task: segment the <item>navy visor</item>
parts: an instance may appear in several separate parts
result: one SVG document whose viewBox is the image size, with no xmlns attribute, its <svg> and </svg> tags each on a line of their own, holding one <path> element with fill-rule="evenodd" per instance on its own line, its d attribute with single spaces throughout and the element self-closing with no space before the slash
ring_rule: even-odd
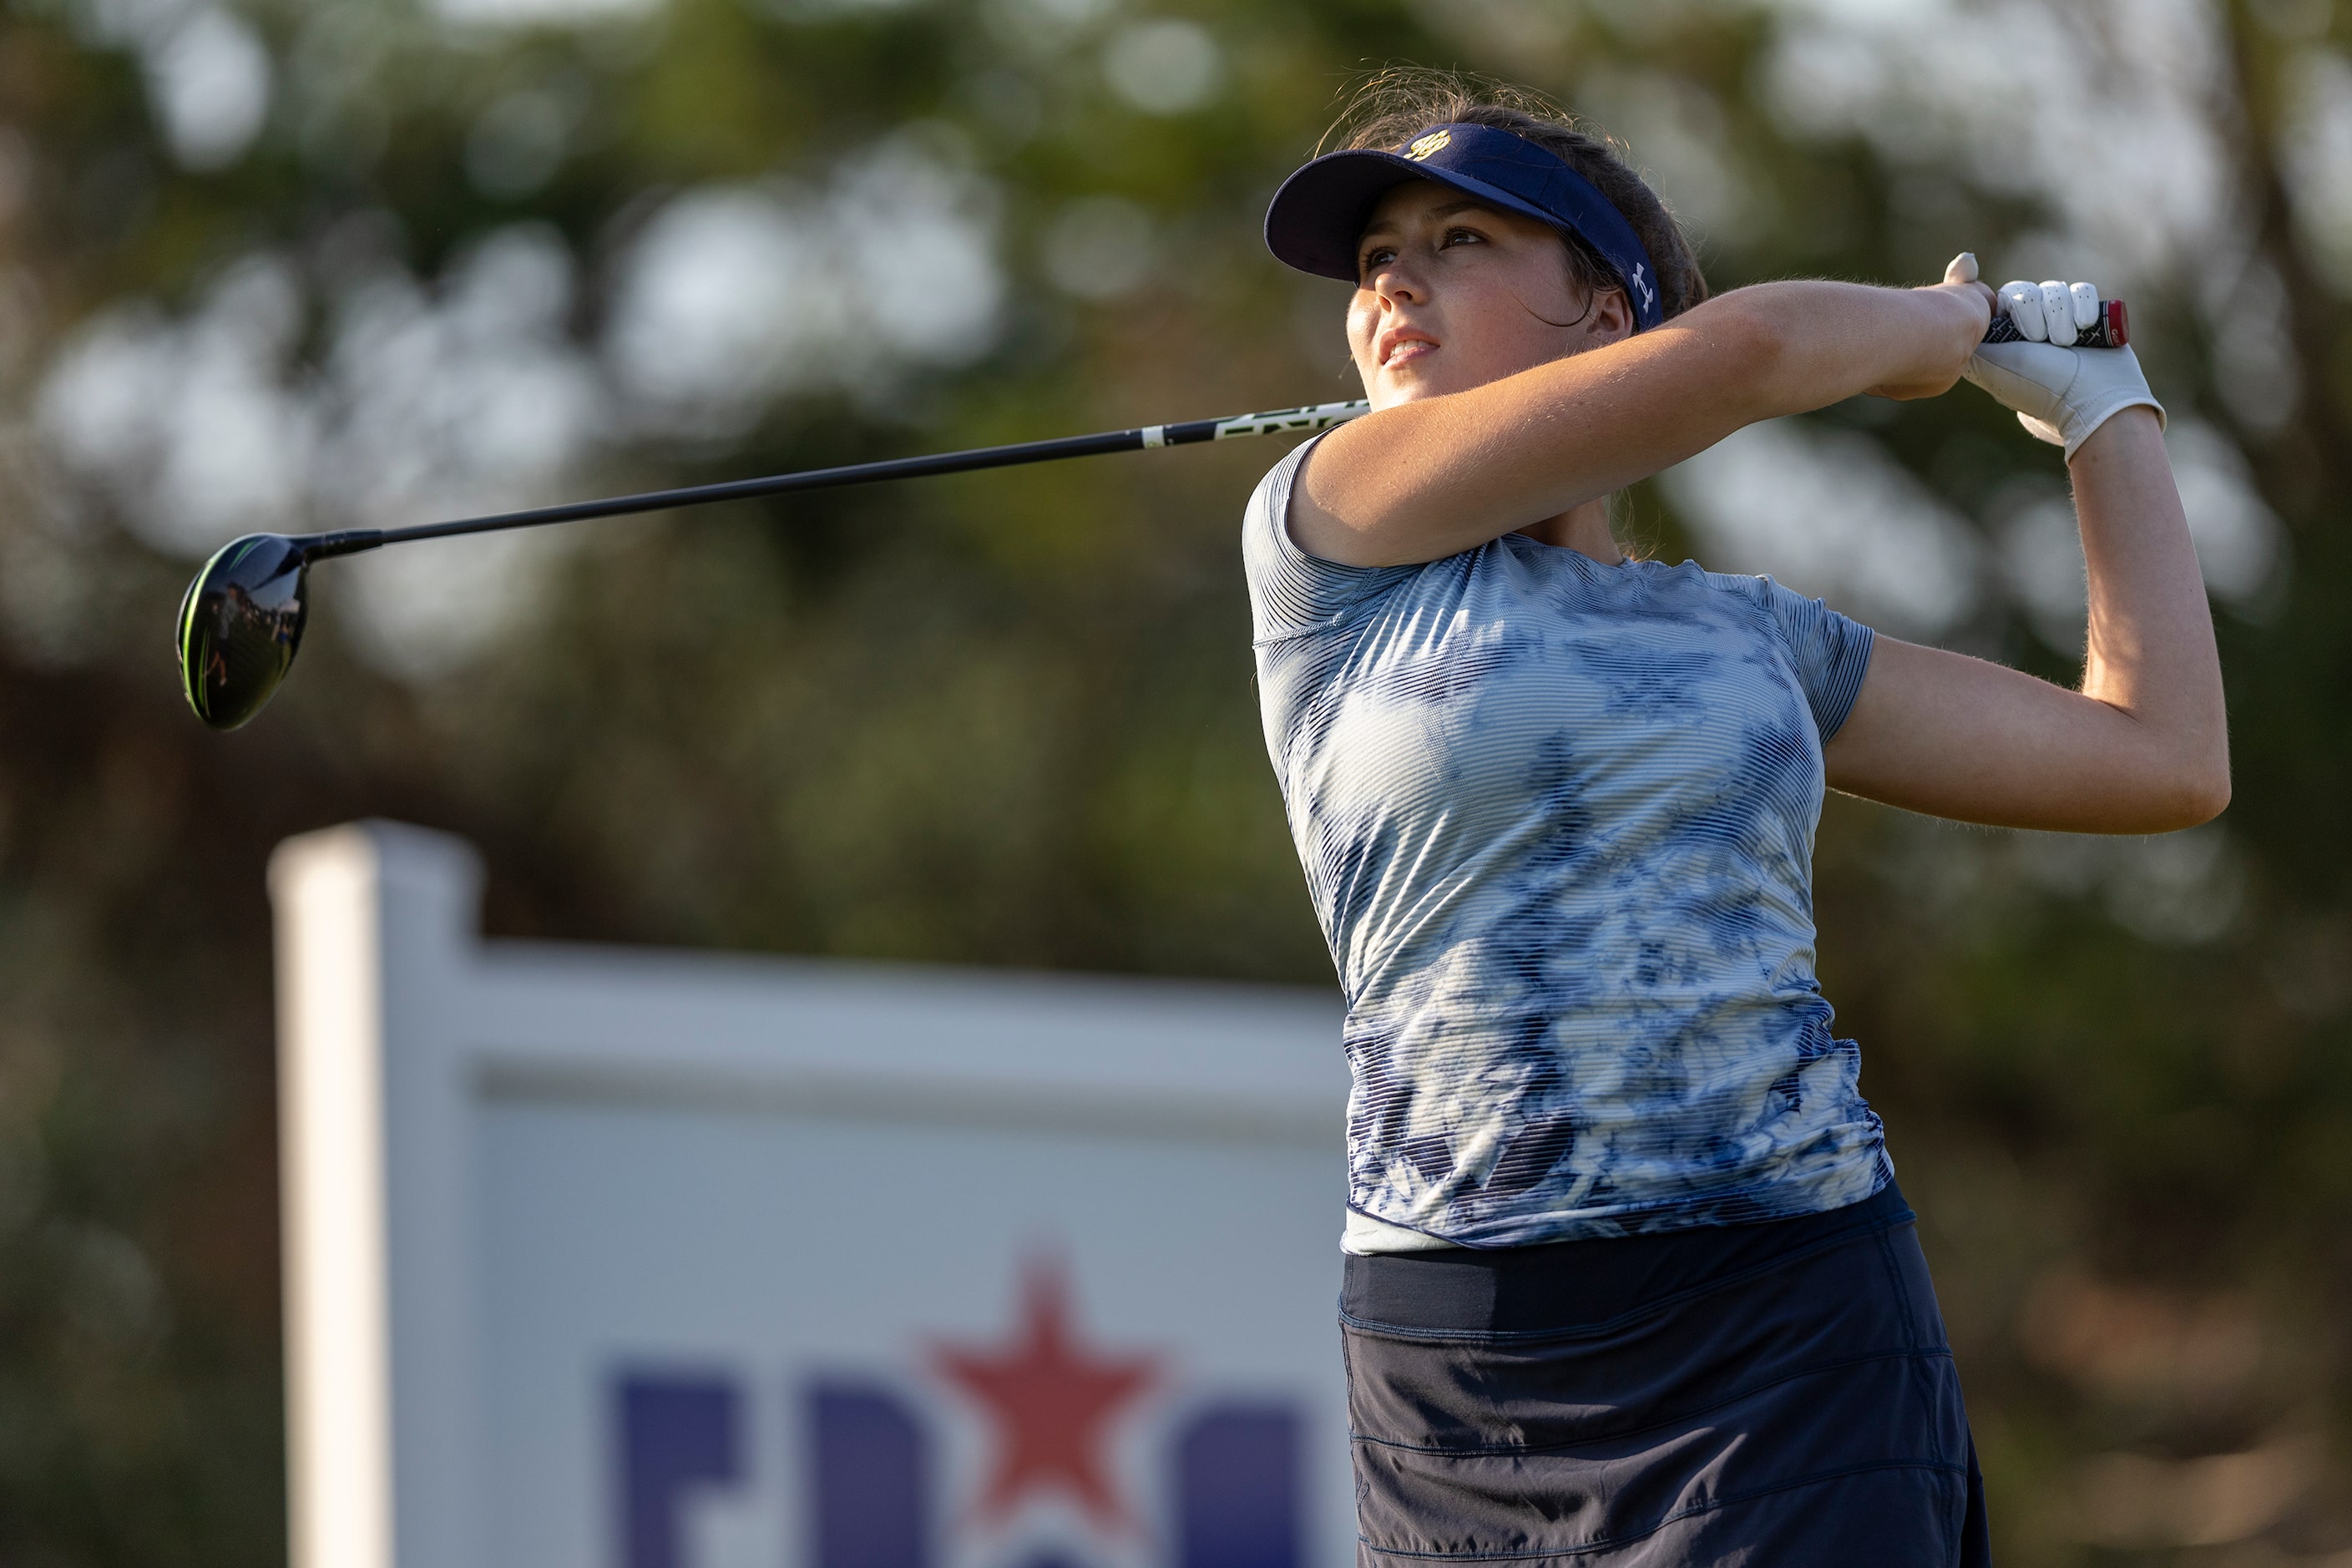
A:
<svg viewBox="0 0 2352 1568">
<path fill-rule="evenodd" d="M 1473 124 L 1451 123 L 1433 126 L 1401 150 L 1350 149 L 1320 156 L 1294 172 L 1276 193 L 1267 211 L 1264 231 L 1268 247 L 1278 259 L 1304 272 L 1357 282 L 1357 244 L 1373 206 L 1383 192 L 1411 178 L 1426 178 L 1581 237 L 1613 268 L 1634 311 L 1637 331 L 1659 325 L 1664 317 L 1654 264 L 1632 226 L 1595 186 L 1549 151 L 1507 131 Z"/>
</svg>

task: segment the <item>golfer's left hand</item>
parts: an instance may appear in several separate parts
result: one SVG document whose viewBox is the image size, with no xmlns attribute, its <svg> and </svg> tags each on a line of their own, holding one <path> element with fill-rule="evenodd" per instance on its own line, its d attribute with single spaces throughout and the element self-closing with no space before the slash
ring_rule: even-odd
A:
<svg viewBox="0 0 2352 1568">
<path fill-rule="evenodd" d="M 2166 417 L 2129 346 L 2109 349 L 2071 347 L 2078 323 L 2071 310 L 2074 297 L 2099 298 L 2090 285 L 2016 281 L 1998 291 L 2001 309 L 2029 341 L 1980 345 L 1962 374 L 2019 416 L 2020 423 L 2037 438 L 2062 447 L 2070 460 L 2093 433 L 2113 415 L 2131 405 L 2150 407 L 2161 424 Z"/>
</svg>

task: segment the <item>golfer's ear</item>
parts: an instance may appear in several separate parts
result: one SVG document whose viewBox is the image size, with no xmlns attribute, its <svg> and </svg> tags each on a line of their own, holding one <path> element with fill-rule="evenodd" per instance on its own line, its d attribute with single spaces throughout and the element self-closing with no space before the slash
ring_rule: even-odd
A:
<svg viewBox="0 0 2352 1568">
<path fill-rule="evenodd" d="M 1602 290 L 1596 296 L 1586 320 L 1588 332 L 1595 344 L 1619 342 L 1633 334 L 1636 320 L 1629 299 L 1623 289 L 1612 287 Z"/>
</svg>

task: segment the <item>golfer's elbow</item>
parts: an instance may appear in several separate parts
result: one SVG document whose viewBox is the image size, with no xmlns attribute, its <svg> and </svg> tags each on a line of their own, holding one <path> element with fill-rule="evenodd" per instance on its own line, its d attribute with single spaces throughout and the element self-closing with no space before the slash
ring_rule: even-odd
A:
<svg viewBox="0 0 2352 1568">
<path fill-rule="evenodd" d="M 2195 772 L 2184 780 L 2183 804 L 2185 819 L 2180 826 L 2199 826 L 2218 817 L 2229 805 L 2231 796 L 2231 783 L 2227 756 L 2223 754 Z"/>
<path fill-rule="evenodd" d="M 2145 819 L 2130 831 L 2144 833 L 2166 833 L 2200 826 L 2216 818 L 2226 809 L 2231 798 L 2231 780 L 2226 744 L 2187 749 L 2150 780 L 2144 805 Z"/>
</svg>

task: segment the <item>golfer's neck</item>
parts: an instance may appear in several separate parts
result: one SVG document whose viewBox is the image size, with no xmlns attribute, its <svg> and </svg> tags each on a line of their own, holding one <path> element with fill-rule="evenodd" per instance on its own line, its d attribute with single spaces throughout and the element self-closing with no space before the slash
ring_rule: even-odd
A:
<svg viewBox="0 0 2352 1568">
<path fill-rule="evenodd" d="M 1517 531 L 1543 543 L 1574 549 L 1605 564 L 1618 564 L 1625 559 L 1611 531 L 1608 498 L 1602 497 Z"/>
</svg>

